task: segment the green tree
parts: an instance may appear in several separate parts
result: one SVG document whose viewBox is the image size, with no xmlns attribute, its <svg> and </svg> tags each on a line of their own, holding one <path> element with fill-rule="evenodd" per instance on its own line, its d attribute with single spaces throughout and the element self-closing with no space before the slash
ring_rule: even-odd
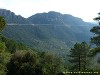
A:
<svg viewBox="0 0 100 75">
<path fill-rule="evenodd" d="M 0 32 L 3 30 L 6 24 L 6 23 L 3 17 L 0 16 Z"/>
<path fill-rule="evenodd" d="M 5 44 L 6 43 L 0 42 L 0 54 L 5 51 L 6 47 Z"/>
<path fill-rule="evenodd" d="M 6 46 L 4 41 L 2 40 L 3 38 L 3 34 L 2 36 L 1 32 L 4 28 L 6 23 L 5 22 L 4 18 L 0 16 L 0 75 L 6 75 L 5 68 L 6 70 L 6 66 L 5 66 L 9 60 L 10 57 L 10 53 L 6 52 L 5 49 L 6 51 Z"/>
<path fill-rule="evenodd" d="M 31 51 L 21 51 L 23 52 L 20 51 L 18 52 L 17 52 L 14 54 L 12 56 L 10 60 L 7 64 L 7 75 L 37 75 L 35 71 L 35 69 L 37 62 L 37 56 L 35 52 Z"/>
<path fill-rule="evenodd" d="M 43 52 L 40 54 L 41 59 L 40 60 L 40 64 L 42 67 L 43 75 L 57 75 L 59 73 L 64 71 L 64 62 L 62 58 L 58 57 L 51 53 L 47 53 Z"/>
<path fill-rule="evenodd" d="M 10 52 L 12 53 L 16 52 L 17 46 L 17 45 L 16 41 L 12 40 L 8 39 L 10 40 L 5 40 L 6 49 Z"/>
<path fill-rule="evenodd" d="M 0 75 L 5 75 L 6 74 L 5 69 L 6 71 L 6 65 L 9 60 L 10 56 L 10 53 L 9 53 L 5 51 L 6 49 L 5 42 L 0 42 Z"/>
<path fill-rule="evenodd" d="M 92 44 L 93 43 L 98 47 L 100 47 L 100 13 L 98 13 L 99 16 L 93 19 L 99 23 L 99 25 L 97 26 L 95 26 L 90 30 L 93 34 L 94 32 L 94 37 L 92 38 L 91 39 Z"/>
<path fill-rule="evenodd" d="M 71 70 L 76 71 L 81 71 L 86 69 L 87 65 L 87 60 L 89 51 L 89 47 L 87 43 L 85 42 L 81 42 L 83 43 L 77 43 L 73 46 L 75 47 L 70 50 L 70 54 L 68 56 L 70 57 L 69 62 L 70 62 L 72 66 L 71 65 Z"/>
<path fill-rule="evenodd" d="M 93 34 L 94 32 L 94 35 L 91 39 L 91 43 L 95 44 L 96 45 L 94 49 L 91 51 L 93 51 L 92 54 L 95 58 L 96 54 L 97 56 L 99 52 L 100 54 L 100 13 L 98 13 L 98 17 L 94 18 L 94 20 L 98 22 L 98 26 L 95 26 L 90 30 Z M 98 62 L 96 63 L 100 64 L 100 57 L 97 57 L 97 62 L 96 60 L 95 63 Z M 100 73 L 100 68 L 98 68 L 99 70 Z M 98 65 L 97 65 L 98 67 L 100 66 Z M 97 68 L 96 67 L 96 69 L 97 69 Z"/>
</svg>

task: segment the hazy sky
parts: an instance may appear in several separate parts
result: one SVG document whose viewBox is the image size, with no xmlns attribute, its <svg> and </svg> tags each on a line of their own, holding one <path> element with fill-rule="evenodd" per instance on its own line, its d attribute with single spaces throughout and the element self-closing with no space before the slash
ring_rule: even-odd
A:
<svg viewBox="0 0 100 75">
<path fill-rule="evenodd" d="M 74 16 L 82 18 L 84 21 L 93 21 L 93 18 L 96 17 L 98 12 L 100 12 L 100 0 L 0 0 L 0 8 L 2 8 L 10 10 L 16 14 L 19 15 L 21 15 L 26 18 L 34 14 L 39 13 L 51 11 L 61 12 L 63 14 L 70 14 Z"/>
</svg>

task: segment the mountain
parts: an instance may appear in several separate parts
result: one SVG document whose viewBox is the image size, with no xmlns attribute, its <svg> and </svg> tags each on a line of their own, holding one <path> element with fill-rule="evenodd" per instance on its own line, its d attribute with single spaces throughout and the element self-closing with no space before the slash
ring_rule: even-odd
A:
<svg viewBox="0 0 100 75">
<path fill-rule="evenodd" d="M 65 24 L 76 25 L 80 25 L 85 24 L 83 25 L 87 24 L 81 19 L 68 14 L 62 14 L 58 12 L 52 11 L 51 11 L 47 13 L 38 13 L 34 15 L 30 16 L 32 17 L 26 18 L 34 24 Z"/>
<path fill-rule="evenodd" d="M 0 16 L 3 16 L 5 18 L 6 22 L 10 24 L 10 23 L 14 24 L 12 23 L 17 24 L 27 24 L 28 23 L 29 24 L 31 22 L 27 21 L 28 20 L 23 17 L 19 15 L 15 15 L 15 13 L 14 13 L 9 10 L 4 9 L 0 9 Z"/>
<path fill-rule="evenodd" d="M 77 42 L 80 42 L 85 41 L 89 43 L 92 35 L 90 32 L 90 28 L 94 27 L 93 26 L 92 24 L 85 22 L 81 19 L 73 16 L 71 15 L 66 14 L 62 14 L 58 12 L 51 11 L 47 13 L 38 13 L 26 19 L 20 16 L 23 20 L 20 20 L 14 13 L 7 10 L 4 10 L 5 13 L 7 13 L 9 12 L 10 14 L 4 16 L 7 22 L 7 23 L 11 23 L 11 25 L 7 24 L 3 32 L 4 36 L 8 37 L 6 38 L 11 38 L 19 42 L 26 44 L 30 47 L 34 48 L 40 51 L 47 51 L 54 52 L 58 54 L 64 55 L 68 53 L 69 49 Z M 12 15 L 13 13 L 13 17 L 9 17 Z M 27 25 L 22 25 L 25 24 L 25 21 Z M 14 20 L 13 22 L 12 19 Z M 15 20 L 16 22 L 14 23 Z M 1 14 L 1 10 L 0 12 Z"/>
</svg>

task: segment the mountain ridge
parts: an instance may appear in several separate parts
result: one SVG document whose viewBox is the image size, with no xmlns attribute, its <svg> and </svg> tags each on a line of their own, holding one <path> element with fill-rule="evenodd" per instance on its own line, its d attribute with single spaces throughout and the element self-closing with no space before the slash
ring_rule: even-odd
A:
<svg viewBox="0 0 100 75">
<path fill-rule="evenodd" d="M 34 24 L 71 24 L 71 21 L 73 23 L 79 24 L 80 23 L 81 24 L 81 23 L 84 23 L 84 26 L 86 24 L 81 18 L 78 18 L 78 17 L 74 17 L 75 16 L 69 15 L 69 14 L 62 14 L 58 12 L 55 12 L 55 11 L 51 11 L 47 13 L 38 13 L 38 14 L 33 15 L 27 18 L 29 21 L 31 21 L 32 23 L 34 23 Z M 78 21 L 79 21 L 79 22 Z M 78 22 L 78 23 L 77 22 Z"/>
<path fill-rule="evenodd" d="M 10 23 L 14 24 L 12 23 L 19 24 L 70 24 L 68 25 L 73 24 L 74 26 L 73 22 L 74 23 L 78 25 L 82 23 L 82 24 L 86 25 L 87 22 L 84 22 L 81 18 L 75 17 L 69 14 L 61 14 L 60 12 L 50 11 L 46 13 L 45 12 L 43 13 L 37 13 L 27 18 L 22 17 L 21 15 L 17 15 L 9 10 L 5 9 L 0 9 L 0 16 L 3 16 L 5 18 L 6 22 L 12 24 Z"/>
</svg>

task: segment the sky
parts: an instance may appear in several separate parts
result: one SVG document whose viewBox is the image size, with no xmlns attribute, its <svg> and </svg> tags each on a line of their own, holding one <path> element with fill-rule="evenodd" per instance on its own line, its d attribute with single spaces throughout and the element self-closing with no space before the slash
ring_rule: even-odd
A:
<svg viewBox="0 0 100 75">
<path fill-rule="evenodd" d="M 59 12 L 63 14 L 70 14 L 76 17 L 82 18 L 82 19 L 87 22 L 91 22 L 94 20 L 92 19 L 98 16 L 98 15 L 96 14 L 100 12 L 100 0 L 0 0 L 0 8 L 10 10 L 16 14 L 16 15 L 20 15 L 26 18 L 37 13 L 41 13 L 45 12 L 54 11 Z"/>
</svg>

